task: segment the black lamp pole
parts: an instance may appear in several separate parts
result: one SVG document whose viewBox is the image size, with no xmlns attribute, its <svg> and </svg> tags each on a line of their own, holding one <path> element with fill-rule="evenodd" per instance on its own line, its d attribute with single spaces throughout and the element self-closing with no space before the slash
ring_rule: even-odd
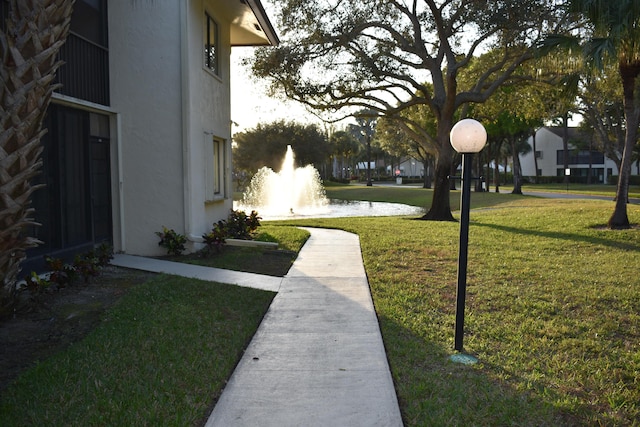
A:
<svg viewBox="0 0 640 427">
<path fill-rule="evenodd" d="M 473 153 L 462 153 L 462 180 L 461 203 L 460 238 L 459 245 L 456 308 L 455 335 L 455 342 L 454 349 L 460 352 L 463 351 L 464 324 L 466 289 L 468 242 L 469 218 L 472 162 Z"/>
<path fill-rule="evenodd" d="M 457 287 L 455 337 L 455 350 L 463 353 L 464 319 L 466 292 L 467 264 L 469 219 L 472 164 L 472 155 L 482 150 L 487 140 L 487 134 L 485 128 L 478 121 L 466 118 L 460 121 L 453 126 L 450 133 L 451 144 L 456 151 L 462 155 L 462 185 L 460 209 L 461 213 Z M 468 360 L 475 359 L 469 356 L 463 359 Z"/>
</svg>

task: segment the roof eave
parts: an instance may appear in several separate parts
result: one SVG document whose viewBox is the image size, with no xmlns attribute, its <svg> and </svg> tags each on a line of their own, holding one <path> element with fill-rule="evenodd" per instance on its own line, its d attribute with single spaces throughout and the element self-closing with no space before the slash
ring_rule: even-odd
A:
<svg viewBox="0 0 640 427">
<path fill-rule="evenodd" d="M 260 0 L 245 0 L 247 5 L 250 7 L 255 17 L 258 21 L 260 26 L 268 41 L 265 45 L 270 45 L 275 46 L 279 45 L 279 39 L 273 26 L 271 22 L 264 9 Z"/>
</svg>

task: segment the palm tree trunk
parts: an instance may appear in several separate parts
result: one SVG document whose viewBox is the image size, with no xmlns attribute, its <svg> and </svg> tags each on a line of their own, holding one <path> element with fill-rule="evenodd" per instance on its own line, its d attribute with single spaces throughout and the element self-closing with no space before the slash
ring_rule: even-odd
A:
<svg viewBox="0 0 640 427">
<path fill-rule="evenodd" d="M 74 0 L 11 0 L 6 33 L 0 35 L 0 130 L 0 245 L 0 317 L 11 313 L 15 299 L 16 284 L 26 249 L 36 245 L 38 241 L 24 234 L 25 226 L 33 224 L 31 202 L 31 197 L 36 188 L 30 183 L 42 165 L 40 139 L 45 132 L 41 126 L 53 91 L 57 88 L 52 84 L 56 71 L 61 64 L 56 59 L 57 53 L 67 37 Z"/>
<path fill-rule="evenodd" d="M 637 139 L 638 127 L 640 123 L 640 106 L 638 106 L 634 95 L 636 79 L 640 72 L 640 66 L 636 67 L 632 66 L 625 66 L 621 64 L 620 71 L 622 78 L 624 97 L 624 107 L 626 123 L 626 128 L 625 143 L 619 173 L 614 211 L 608 222 L 608 226 L 613 229 L 624 229 L 630 227 L 627 211 L 629 180 L 631 169 L 631 161 L 634 149 Z"/>
</svg>

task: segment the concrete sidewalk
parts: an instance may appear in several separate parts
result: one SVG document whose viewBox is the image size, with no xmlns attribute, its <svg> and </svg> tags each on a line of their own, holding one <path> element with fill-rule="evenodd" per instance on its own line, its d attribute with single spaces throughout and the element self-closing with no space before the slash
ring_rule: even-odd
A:
<svg viewBox="0 0 640 427">
<path fill-rule="evenodd" d="M 384 427 L 403 426 L 398 403 L 363 264 L 358 235 L 338 230 L 307 229 L 311 234 L 285 278 L 279 278 L 182 264 L 126 255 L 116 255 L 112 263 L 120 266 L 278 291 L 258 330 L 230 379 L 207 422 L 206 427 L 254 426 L 267 427 L 306 426 Z"/>
<path fill-rule="evenodd" d="M 181 263 L 166 261 L 150 258 L 121 254 L 115 254 L 111 264 L 116 266 L 160 273 L 172 274 L 187 277 L 208 281 L 212 281 L 277 292 L 284 278 L 221 269 Z"/>
<path fill-rule="evenodd" d="M 402 426 L 397 399 L 368 285 L 357 235 L 337 230 L 309 229 L 311 235 L 281 285 L 280 290 L 225 389 L 207 423 L 206 427 L 223 426 L 350 426 Z"/>
</svg>

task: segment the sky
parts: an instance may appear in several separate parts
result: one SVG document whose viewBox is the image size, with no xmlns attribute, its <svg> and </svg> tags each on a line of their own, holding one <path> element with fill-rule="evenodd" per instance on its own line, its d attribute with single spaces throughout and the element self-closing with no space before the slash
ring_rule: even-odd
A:
<svg viewBox="0 0 640 427">
<path fill-rule="evenodd" d="M 241 65 L 242 58 L 252 56 L 256 47 L 233 47 L 231 51 L 231 120 L 237 124 L 232 127 L 232 134 L 254 128 L 260 123 L 269 123 L 280 120 L 293 121 L 303 124 L 313 123 L 322 125 L 323 122 L 314 115 L 308 112 L 302 104 L 292 101 L 286 101 L 270 97 L 266 93 L 268 84 L 264 81 L 258 81 L 252 77 L 249 68 Z M 262 0 L 261 2 L 277 34 L 281 35 L 278 25 L 278 15 L 277 11 L 278 5 L 274 4 L 274 0 Z"/>
<path fill-rule="evenodd" d="M 267 86 L 266 82 L 257 80 L 251 76 L 248 67 L 241 66 L 241 59 L 252 55 L 255 48 L 249 47 L 233 47 L 231 55 L 231 120 L 237 124 L 232 127 L 232 133 L 253 129 L 259 123 L 270 123 L 278 120 L 293 121 L 301 123 L 318 123 L 318 119 L 306 111 L 304 107 L 299 103 L 272 98 L 266 95 Z"/>
</svg>

